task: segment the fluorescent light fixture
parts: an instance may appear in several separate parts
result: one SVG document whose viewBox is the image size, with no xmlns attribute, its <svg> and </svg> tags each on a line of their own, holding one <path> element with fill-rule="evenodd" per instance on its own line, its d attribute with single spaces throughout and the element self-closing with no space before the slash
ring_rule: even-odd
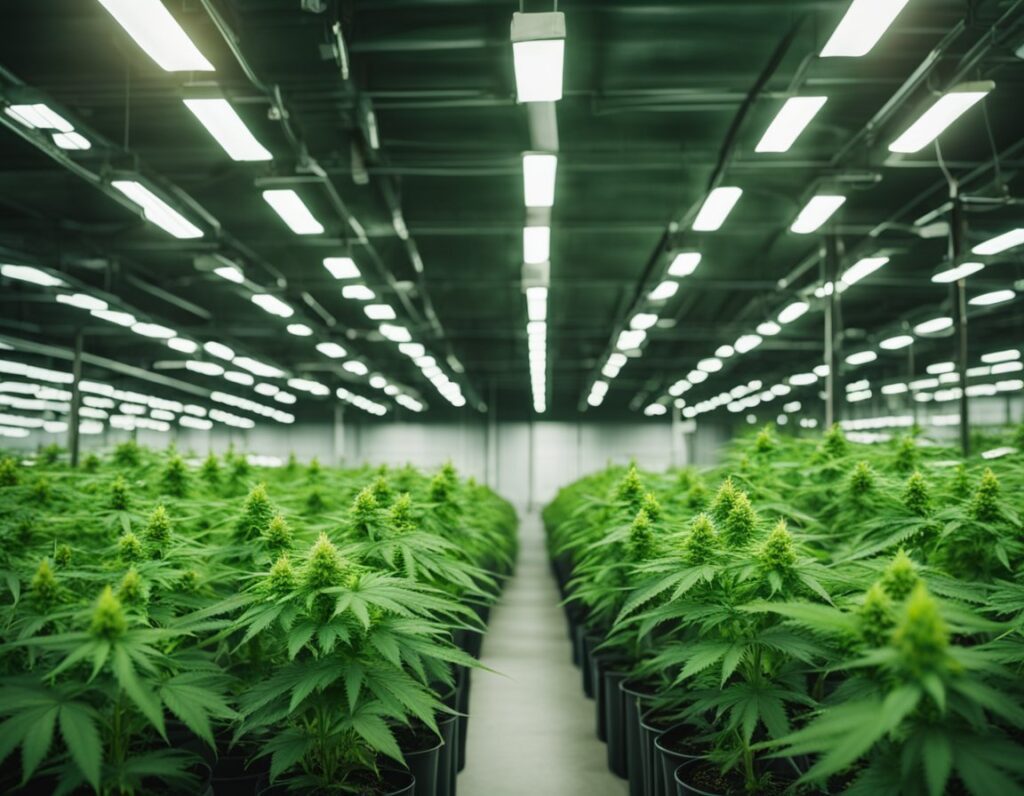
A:
<svg viewBox="0 0 1024 796">
<path fill-rule="evenodd" d="M 935 334 L 947 330 L 953 326 L 953 322 L 952 318 L 946 317 L 939 317 L 920 323 L 914 327 L 914 333 L 918 335 L 922 335 Z"/>
<path fill-rule="evenodd" d="M 880 348 L 891 351 L 905 348 L 913 344 L 914 340 L 913 336 L 909 335 L 898 335 L 882 340 L 879 344 Z"/>
<path fill-rule="evenodd" d="M 392 342 L 401 343 L 406 343 L 411 342 L 411 334 L 406 327 L 386 323 L 382 323 L 379 327 L 380 334 Z"/>
<path fill-rule="evenodd" d="M 523 254 L 524 262 L 530 264 L 537 264 L 547 262 L 550 256 L 550 226 L 526 226 L 523 230 Z"/>
<path fill-rule="evenodd" d="M 1016 293 L 1012 290 L 1008 289 L 1004 289 L 983 294 L 970 299 L 969 304 L 976 306 L 988 306 L 1006 302 L 1015 299 Z"/>
<path fill-rule="evenodd" d="M 658 320 L 658 316 L 653 313 L 636 313 L 630 321 L 630 328 L 635 329 L 644 330 L 649 329 L 655 325 Z"/>
<path fill-rule="evenodd" d="M 777 323 L 773 321 L 765 321 L 757 326 L 756 330 L 758 334 L 765 336 L 773 336 L 779 334 L 781 331 L 781 326 Z"/>
<path fill-rule="evenodd" d="M 311 336 L 313 334 L 313 330 L 308 325 L 301 323 L 291 323 L 286 328 L 288 333 L 296 336 L 305 337 Z"/>
<path fill-rule="evenodd" d="M 926 367 L 926 372 L 930 375 L 937 375 L 949 373 L 955 370 L 956 366 L 954 362 L 941 362 L 937 363 L 934 363 Z"/>
<path fill-rule="evenodd" d="M 269 397 L 273 396 L 279 392 L 280 388 L 273 384 L 262 382 L 255 385 L 254 390 L 258 394 Z"/>
<path fill-rule="evenodd" d="M 73 125 L 42 102 L 36 104 L 18 104 L 7 106 L 5 112 L 25 126 L 34 129 L 56 130 L 63 133 L 70 133 L 74 130 Z"/>
<path fill-rule="evenodd" d="M 1024 243 L 1024 228 L 1017 228 L 982 243 L 976 246 L 972 249 L 972 253 L 985 256 L 995 255 Z"/>
<path fill-rule="evenodd" d="M 647 334 L 645 330 L 623 330 L 619 335 L 615 346 L 620 350 L 632 350 L 637 348 L 645 341 Z"/>
<path fill-rule="evenodd" d="M 840 281 L 847 286 L 852 286 L 864 278 L 878 270 L 889 262 L 889 257 L 866 257 L 858 261 L 843 273 Z"/>
<path fill-rule="evenodd" d="M 689 372 L 686 376 L 686 381 L 692 384 L 699 384 L 707 380 L 709 376 L 707 372 L 695 369 Z"/>
<path fill-rule="evenodd" d="M 284 318 L 290 318 L 294 313 L 293 308 L 272 294 L 262 293 L 253 294 L 251 298 L 252 302 L 268 313 Z"/>
<path fill-rule="evenodd" d="M 226 280 L 236 284 L 242 284 L 245 280 L 244 273 L 238 266 L 230 265 L 224 265 L 213 269 L 213 273 Z"/>
<path fill-rule="evenodd" d="M 866 55 L 875 45 L 905 6 L 909 0 L 853 0 L 851 5 L 821 52 L 821 57 L 860 57 Z"/>
<path fill-rule="evenodd" d="M 991 364 L 1009 361 L 1019 360 L 1021 357 L 1020 351 L 1012 349 L 983 354 L 980 361 L 987 364 Z"/>
<path fill-rule="evenodd" d="M 195 116 L 234 161 L 266 161 L 272 159 L 272 154 L 256 140 L 230 103 L 224 99 L 184 99 L 184 104 Z"/>
<path fill-rule="evenodd" d="M 254 382 L 254 379 L 252 375 L 238 371 L 226 371 L 223 375 L 224 379 L 228 381 L 246 386 L 252 386 Z"/>
<path fill-rule="evenodd" d="M 804 301 L 795 301 L 783 309 L 779 314 L 777 319 L 779 323 L 784 325 L 794 321 L 803 316 L 809 309 L 809 303 Z"/>
<path fill-rule="evenodd" d="M 706 373 L 714 373 L 723 369 L 723 363 L 719 358 L 713 357 L 700 360 L 697 364 L 697 370 Z"/>
<path fill-rule="evenodd" d="M 53 134 L 52 138 L 55 145 L 64 150 L 73 150 L 82 151 L 90 149 L 92 145 L 90 141 L 80 134 L 76 132 L 63 132 Z"/>
<path fill-rule="evenodd" d="M 934 389 L 940 386 L 939 380 L 934 378 L 927 378 L 911 381 L 908 386 L 912 390 L 921 390 Z"/>
<path fill-rule="evenodd" d="M 126 196 L 133 202 L 142 208 L 143 214 L 146 219 L 178 239 L 189 239 L 198 238 L 204 236 L 202 230 L 190 222 L 151 191 L 139 182 L 132 180 L 113 180 L 110 185 Z"/>
<path fill-rule="evenodd" d="M 65 282 L 40 269 L 29 266 L 10 264 L 0 264 L 0 275 L 11 279 L 47 287 L 63 286 Z"/>
<path fill-rule="evenodd" d="M 221 376 L 224 372 L 224 368 L 218 364 L 210 362 L 200 361 L 187 361 L 185 364 L 188 370 L 204 375 L 213 376 Z"/>
<path fill-rule="evenodd" d="M 228 346 L 219 342 L 213 341 L 203 343 L 203 349 L 208 353 L 219 358 L 230 361 L 235 358 L 235 352 Z"/>
<path fill-rule="evenodd" d="M 780 153 L 788 151 L 799 136 L 826 102 L 828 97 L 816 96 L 792 97 L 783 105 L 757 145 L 755 151 L 761 153 Z"/>
<path fill-rule="evenodd" d="M 713 190 L 707 197 L 692 226 L 694 231 L 716 231 L 722 226 L 743 192 L 741 188 L 735 187 L 720 187 Z"/>
<path fill-rule="evenodd" d="M 886 395 L 894 395 L 907 393 L 909 389 L 908 385 L 901 383 L 891 384 L 885 385 L 881 388 L 881 392 Z"/>
<path fill-rule="evenodd" d="M 964 279 L 984 269 L 984 264 L 976 262 L 966 262 L 959 265 L 935 274 L 931 277 L 931 282 L 940 284 L 951 283 Z"/>
<path fill-rule="evenodd" d="M 994 89 L 995 85 L 991 80 L 959 84 L 941 97 L 909 128 L 888 147 L 891 152 L 902 153 L 916 153 L 932 142 L 960 116 Z"/>
<path fill-rule="evenodd" d="M 56 294 L 56 302 L 89 311 L 99 311 L 108 309 L 108 304 L 104 300 L 81 293 L 76 293 L 72 294 Z"/>
<path fill-rule="evenodd" d="M 384 304 L 373 304 L 364 306 L 364 311 L 369 319 L 378 321 L 387 320 L 393 320 L 397 317 L 394 309 L 390 305 Z"/>
<path fill-rule="evenodd" d="M 764 340 L 759 334 L 745 334 L 738 338 L 734 345 L 735 351 L 740 354 L 746 353 L 760 345 Z"/>
<path fill-rule="evenodd" d="M 363 363 L 355 360 L 349 360 L 342 364 L 343 369 L 355 375 L 363 376 L 368 374 L 369 370 L 367 366 Z"/>
<path fill-rule="evenodd" d="M 845 359 L 846 363 L 853 366 L 857 366 L 869 363 L 877 360 L 878 356 L 876 352 L 868 350 L 848 355 Z"/>
<path fill-rule="evenodd" d="M 291 189 L 274 189 L 263 191 L 262 195 L 264 199 L 285 222 L 294 233 L 301 235 L 309 235 L 320 234 L 324 232 L 324 228 L 313 215 L 296 192 Z"/>
<path fill-rule="evenodd" d="M 557 156 L 553 154 L 525 153 L 522 158 L 525 205 L 532 208 L 542 207 L 547 208 L 552 207 L 554 203 L 555 180 L 557 169 Z"/>
<path fill-rule="evenodd" d="M 644 416 L 661 416 L 666 414 L 668 410 L 666 406 L 662 404 L 655 403 L 647 406 L 644 410 Z"/>
<path fill-rule="evenodd" d="M 345 357 L 347 353 L 346 349 L 340 345 L 334 342 L 322 342 L 315 346 L 318 351 L 326 356 L 336 359 Z"/>
<path fill-rule="evenodd" d="M 732 345 L 724 344 L 716 348 L 715 356 L 721 358 L 729 358 L 735 354 L 735 350 Z"/>
<path fill-rule="evenodd" d="M 669 267 L 668 272 L 670 276 L 681 278 L 691 275 L 696 269 L 701 261 L 702 255 L 697 252 L 681 252 L 676 254 Z"/>
<path fill-rule="evenodd" d="M 364 285 L 345 285 L 342 289 L 342 294 L 343 298 L 352 300 L 367 301 L 375 299 L 376 295 L 372 289 Z"/>
<path fill-rule="evenodd" d="M 188 36 L 159 0 L 98 0 L 101 4 L 148 55 L 165 71 L 215 71 L 213 67 L 199 51 Z"/>
<path fill-rule="evenodd" d="M 828 221 L 831 216 L 846 202 L 846 197 L 838 195 L 819 195 L 812 198 L 800 213 L 790 228 L 792 232 L 800 234 L 808 234 L 815 231 Z"/>
<path fill-rule="evenodd" d="M 822 378 L 826 377 L 829 373 L 829 366 L 826 364 L 821 364 L 816 366 L 812 369 L 814 374 Z"/>
<path fill-rule="evenodd" d="M 792 386 L 808 386 L 817 382 L 819 377 L 814 373 L 800 373 L 790 377 L 789 381 Z"/>
<path fill-rule="evenodd" d="M 177 337 L 174 330 L 156 323 L 140 322 L 135 324 L 131 327 L 131 331 L 141 336 L 162 339 L 169 339 Z"/>
<path fill-rule="evenodd" d="M 1024 369 L 1024 363 L 1017 361 L 1011 361 L 996 364 L 991 367 L 991 374 L 996 375 L 1013 372 L 1019 372 Z"/>
<path fill-rule="evenodd" d="M 127 312 L 117 311 L 109 310 L 93 310 L 90 314 L 102 320 L 124 327 L 132 327 L 137 321 L 135 316 Z"/>
<path fill-rule="evenodd" d="M 199 348 L 198 344 L 190 340 L 178 337 L 174 337 L 167 340 L 167 345 L 173 350 L 188 354 L 195 353 Z"/>
<path fill-rule="evenodd" d="M 342 256 L 340 257 L 328 257 L 323 260 L 323 265 L 335 279 L 353 279 L 358 278 L 362 275 L 352 257 Z"/>
<path fill-rule="evenodd" d="M 399 344 L 398 348 L 401 353 L 413 359 L 417 359 L 425 356 L 425 347 L 420 343 L 413 343 L 409 342 Z M 432 361 L 430 364 L 434 364 Z"/>
<path fill-rule="evenodd" d="M 679 283 L 671 280 L 665 280 L 656 286 L 648 295 L 649 300 L 654 301 L 663 301 L 671 298 L 678 292 Z"/>
<path fill-rule="evenodd" d="M 553 102 L 562 99 L 562 83 L 564 52 L 565 26 L 564 14 L 559 12 L 514 13 L 511 26 L 511 38 L 513 45 L 513 57 L 518 101 L 522 103 L 533 102 Z"/>
</svg>

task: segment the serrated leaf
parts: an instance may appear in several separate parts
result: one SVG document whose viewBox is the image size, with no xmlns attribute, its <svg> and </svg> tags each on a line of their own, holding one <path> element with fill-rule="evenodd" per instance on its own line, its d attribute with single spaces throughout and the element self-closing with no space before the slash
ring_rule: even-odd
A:
<svg viewBox="0 0 1024 796">
<path fill-rule="evenodd" d="M 67 703 L 61 706 L 59 719 L 61 735 L 72 759 L 86 780 L 98 791 L 103 753 L 99 732 L 89 710 L 73 703 Z"/>
<path fill-rule="evenodd" d="M 55 723 L 60 709 L 55 705 L 44 710 L 32 723 L 25 734 L 22 743 L 22 759 L 23 781 L 28 783 L 36 769 L 46 756 L 52 743 Z"/>
<path fill-rule="evenodd" d="M 129 698 L 140 710 L 162 737 L 166 738 L 163 714 L 159 699 L 150 691 L 145 690 L 139 681 L 131 660 L 122 645 L 116 645 L 113 649 L 112 665 L 115 676 L 119 684 Z"/>
<path fill-rule="evenodd" d="M 363 712 L 352 717 L 350 723 L 355 732 L 367 742 L 374 750 L 400 762 L 405 762 L 401 751 L 390 729 L 384 721 L 378 716 Z"/>
<path fill-rule="evenodd" d="M 922 755 L 925 773 L 925 777 L 930 796 L 941 796 L 945 791 L 951 773 L 953 762 L 953 755 L 949 737 L 941 731 L 931 731 L 926 736 L 923 744 Z"/>
</svg>

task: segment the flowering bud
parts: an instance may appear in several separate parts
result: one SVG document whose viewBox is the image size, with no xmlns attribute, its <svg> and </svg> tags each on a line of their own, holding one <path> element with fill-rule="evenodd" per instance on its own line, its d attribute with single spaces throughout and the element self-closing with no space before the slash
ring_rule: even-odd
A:
<svg viewBox="0 0 1024 796">
<path fill-rule="evenodd" d="M 923 584 L 919 583 L 914 589 L 907 600 L 903 611 L 903 615 L 892 634 L 892 643 L 898 652 L 905 668 L 918 677 L 935 671 L 945 662 L 949 639 L 949 632 L 940 614 L 936 603 Z"/>
<path fill-rule="evenodd" d="M 114 594 L 111 586 L 105 586 L 95 605 L 90 626 L 90 633 L 95 637 L 111 641 L 123 635 L 127 629 L 126 619 L 121 603 Z"/>
<path fill-rule="evenodd" d="M 734 548 L 740 548 L 749 543 L 754 534 L 758 518 L 746 493 L 738 491 L 733 504 L 722 526 L 723 536 L 727 544 Z"/>
<path fill-rule="evenodd" d="M 267 528 L 263 533 L 263 539 L 266 547 L 272 551 L 283 551 L 290 548 L 293 540 L 293 535 L 292 531 L 284 517 L 278 513 L 272 519 Z"/>
<path fill-rule="evenodd" d="M 695 517 L 691 524 L 690 531 L 683 541 L 683 553 L 686 560 L 690 565 L 696 566 L 706 563 L 714 557 L 718 551 L 719 545 L 717 533 L 711 520 L 707 514 L 701 513 Z"/>
<path fill-rule="evenodd" d="M 144 537 L 156 557 L 160 557 L 165 552 L 170 540 L 172 526 L 170 518 L 164 506 L 159 504 L 151 514 L 144 532 Z"/>
<path fill-rule="evenodd" d="M 208 484 L 212 486 L 216 485 L 220 482 L 221 470 L 217 456 L 211 451 L 204 461 L 200 469 L 200 477 Z"/>
<path fill-rule="evenodd" d="M 110 489 L 110 499 L 109 504 L 112 509 L 119 511 L 127 510 L 129 503 L 129 488 L 123 477 L 118 476 L 112 483 Z"/>
<path fill-rule="evenodd" d="M 392 530 L 397 533 L 405 533 L 415 529 L 415 522 L 412 512 L 412 501 L 409 493 L 401 493 L 392 505 L 388 516 L 390 525 Z"/>
<path fill-rule="evenodd" d="M 5 457 L 0 462 L 0 487 L 8 487 L 17 485 L 19 480 L 18 467 L 16 460 L 11 457 Z"/>
<path fill-rule="evenodd" d="M 167 493 L 175 497 L 183 497 L 187 493 L 188 485 L 188 477 L 187 466 L 180 455 L 174 454 L 169 459 L 161 477 L 163 487 Z"/>
<path fill-rule="evenodd" d="M 616 502 L 623 502 L 627 504 L 635 510 L 639 508 L 644 494 L 644 488 L 635 464 L 630 466 L 626 474 L 616 486 L 615 495 Z"/>
<path fill-rule="evenodd" d="M 641 503 L 641 510 L 645 511 L 651 521 L 657 521 L 662 514 L 661 506 L 653 492 L 646 492 Z"/>
<path fill-rule="evenodd" d="M 118 588 L 117 597 L 125 604 L 138 606 L 144 604 L 147 600 L 146 589 L 142 579 L 133 566 L 126 573 L 123 577 Z"/>
<path fill-rule="evenodd" d="M 33 598 L 40 606 L 45 608 L 51 606 L 57 601 L 59 593 L 59 586 L 48 559 L 43 558 L 40 562 L 30 584 L 30 592 Z"/>
<path fill-rule="evenodd" d="M 138 537 L 134 532 L 128 531 L 122 535 L 118 541 L 118 550 L 120 558 L 126 562 L 136 562 L 142 560 L 144 553 L 142 544 Z"/>
<path fill-rule="evenodd" d="M 274 515 L 275 510 L 267 495 L 266 489 L 263 484 L 258 484 L 250 490 L 243 506 L 242 514 L 239 518 L 236 527 L 237 534 L 244 539 L 250 539 L 258 537 L 265 531 Z"/>
<path fill-rule="evenodd" d="M 870 466 L 867 462 L 861 461 L 856 464 L 850 475 L 848 482 L 848 489 L 850 494 L 855 497 L 862 497 L 866 495 L 873 489 L 875 482 L 875 475 Z"/>
<path fill-rule="evenodd" d="M 651 557 L 654 551 L 654 538 L 651 528 L 651 521 L 645 509 L 640 509 L 636 515 L 630 527 L 628 544 L 630 555 L 634 561 L 641 562 Z"/>
<path fill-rule="evenodd" d="M 739 493 L 734 484 L 730 475 L 723 481 L 716 493 L 711 505 L 710 510 L 712 518 L 718 523 L 723 523 L 731 511 Z"/>
<path fill-rule="evenodd" d="M 833 424 L 824 435 L 822 447 L 825 454 L 832 458 L 838 458 L 844 456 L 848 451 L 848 443 L 839 424 Z"/>
<path fill-rule="evenodd" d="M 902 500 L 905 506 L 911 513 L 923 516 L 928 513 L 930 502 L 930 497 L 927 484 L 920 472 L 914 472 L 907 481 L 902 494 Z"/>
<path fill-rule="evenodd" d="M 913 591 L 920 581 L 916 571 L 916 566 L 904 550 L 900 549 L 882 574 L 880 582 L 887 594 L 895 601 L 902 601 Z"/>
<path fill-rule="evenodd" d="M 867 591 L 864 602 L 858 611 L 857 616 L 858 629 L 862 640 L 867 644 L 874 647 L 881 646 L 888 641 L 895 619 L 895 614 L 893 602 L 880 582 L 876 582 Z"/>
<path fill-rule="evenodd" d="M 793 538 L 784 519 L 780 519 L 759 549 L 757 555 L 758 560 L 762 568 L 768 570 L 782 571 L 790 569 L 796 562 L 797 558 L 794 548 Z"/>
<path fill-rule="evenodd" d="M 972 499 L 969 510 L 971 516 L 980 522 L 991 522 L 999 518 L 1000 514 L 999 505 L 1000 485 L 997 478 L 990 468 L 986 468 L 976 491 Z"/>
</svg>

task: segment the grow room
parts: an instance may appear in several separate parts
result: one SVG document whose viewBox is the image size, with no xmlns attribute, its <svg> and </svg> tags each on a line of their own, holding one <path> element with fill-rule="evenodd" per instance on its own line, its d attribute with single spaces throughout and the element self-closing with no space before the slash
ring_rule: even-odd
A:
<svg viewBox="0 0 1024 796">
<path fill-rule="evenodd" d="M 411 796 L 1013 796 L 1024 784 L 1024 0 L 8 0 L 0 5 L 0 794 Z"/>
</svg>

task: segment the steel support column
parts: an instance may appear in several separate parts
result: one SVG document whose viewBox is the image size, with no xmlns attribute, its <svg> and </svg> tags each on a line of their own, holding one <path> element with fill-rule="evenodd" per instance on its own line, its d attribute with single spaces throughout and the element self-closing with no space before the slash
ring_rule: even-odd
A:
<svg viewBox="0 0 1024 796">
<path fill-rule="evenodd" d="M 841 319 L 839 313 L 839 292 L 836 286 L 838 281 L 840 254 L 840 243 L 835 233 L 830 232 L 824 238 L 824 250 L 822 259 L 825 285 L 830 286 L 830 292 L 826 299 L 824 318 L 824 362 L 828 367 L 825 395 L 825 426 L 830 427 L 837 421 L 836 402 L 836 388 L 838 376 L 838 341 L 841 335 Z"/>
<path fill-rule="evenodd" d="M 68 445 L 70 452 L 70 463 L 73 468 L 77 467 L 79 462 L 80 442 L 80 417 L 81 397 L 80 384 L 82 373 L 82 359 L 84 340 L 84 333 L 80 329 L 76 336 L 72 371 L 73 379 L 71 387 L 72 398 L 70 407 L 69 428 L 69 440 Z"/>
<path fill-rule="evenodd" d="M 966 279 L 960 279 L 952 287 L 952 301 L 956 350 L 956 362 L 961 394 L 959 407 L 960 423 L 960 441 L 962 453 L 965 458 L 970 454 L 969 401 L 967 393 L 968 345 L 968 331 L 966 289 Z M 953 265 L 959 265 L 965 247 L 966 225 L 962 201 L 957 183 L 952 183 L 951 188 L 951 197 L 952 201 L 949 246 L 950 260 Z"/>
</svg>

